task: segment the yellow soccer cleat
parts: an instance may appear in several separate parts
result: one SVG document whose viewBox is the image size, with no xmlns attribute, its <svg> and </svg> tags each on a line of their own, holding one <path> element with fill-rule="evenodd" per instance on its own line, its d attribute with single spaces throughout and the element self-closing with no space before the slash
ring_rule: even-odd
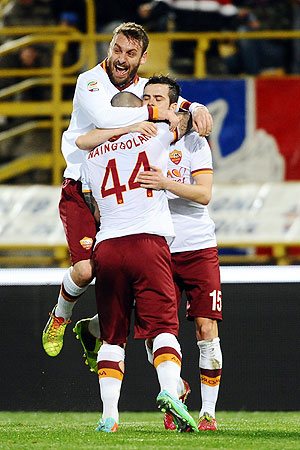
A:
<svg viewBox="0 0 300 450">
<path fill-rule="evenodd" d="M 48 355 L 53 357 L 57 356 L 60 352 L 63 346 L 63 340 L 66 327 L 72 321 L 69 319 L 65 320 L 61 317 L 56 317 L 54 313 L 57 305 L 56 304 L 51 313 L 49 313 L 50 317 L 43 331 L 42 338 L 42 344 L 45 351 Z"/>
</svg>

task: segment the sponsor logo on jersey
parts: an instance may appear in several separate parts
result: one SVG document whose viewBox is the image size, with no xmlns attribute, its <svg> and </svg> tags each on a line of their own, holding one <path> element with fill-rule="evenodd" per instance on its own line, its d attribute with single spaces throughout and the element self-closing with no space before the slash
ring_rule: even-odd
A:
<svg viewBox="0 0 300 450">
<path fill-rule="evenodd" d="M 98 84 L 99 83 L 95 80 L 92 80 L 87 83 L 88 90 L 91 92 L 98 91 L 99 91 Z"/>
<path fill-rule="evenodd" d="M 80 243 L 83 248 L 87 250 L 88 250 L 92 247 L 93 243 L 93 239 L 88 237 L 84 237 L 84 238 L 80 240 Z"/>
<path fill-rule="evenodd" d="M 180 172 L 176 169 L 172 169 L 172 171 L 169 170 L 168 173 L 168 177 L 172 178 L 174 177 L 178 177 L 179 179 L 180 175 Z"/>
<path fill-rule="evenodd" d="M 175 151 L 171 152 L 169 156 L 171 161 L 175 164 L 178 165 L 180 162 L 182 158 L 182 152 L 177 150 L 173 150 Z"/>
</svg>

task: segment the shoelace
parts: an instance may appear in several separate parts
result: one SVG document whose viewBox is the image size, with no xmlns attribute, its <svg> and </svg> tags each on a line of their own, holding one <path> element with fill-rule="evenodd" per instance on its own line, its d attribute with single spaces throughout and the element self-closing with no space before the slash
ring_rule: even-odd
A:
<svg viewBox="0 0 300 450">
<path fill-rule="evenodd" d="M 185 390 L 186 388 L 185 392 L 178 398 L 183 402 L 181 403 L 185 403 L 186 400 L 188 395 L 192 392 L 191 391 L 185 384 Z"/>
<path fill-rule="evenodd" d="M 206 421 L 211 422 L 212 422 L 213 418 L 212 416 L 211 416 L 207 413 L 204 414 L 204 415 L 199 418 L 199 422 L 205 419 Z"/>
<path fill-rule="evenodd" d="M 57 334 L 61 331 L 60 328 L 62 326 L 71 323 L 71 321 L 72 320 L 68 319 L 65 321 L 60 321 L 51 311 L 49 314 L 53 321 L 49 331 L 49 340 L 54 340 L 57 336 Z"/>
</svg>

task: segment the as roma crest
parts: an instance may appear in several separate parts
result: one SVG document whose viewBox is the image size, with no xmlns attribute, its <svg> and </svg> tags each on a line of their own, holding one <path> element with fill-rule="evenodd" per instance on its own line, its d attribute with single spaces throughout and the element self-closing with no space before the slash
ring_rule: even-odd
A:
<svg viewBox="0 0 300 450">
<path fill-rule="evenodd" d="M 174 150 L 169 156 L 171 161 L 175 164 L 178 165 L 180 162 L 182 158 L 182 152 L 177 150 Z"/>
<path fill-rule="evenodd" d="M 80 240 L 80 243 L 83 248 L 87 250 L 88 250 L 92 247 L 93 243 L 93 239 L 89 237 L 87 237 L 85 236 L 84 238 Z"/>
</svg>

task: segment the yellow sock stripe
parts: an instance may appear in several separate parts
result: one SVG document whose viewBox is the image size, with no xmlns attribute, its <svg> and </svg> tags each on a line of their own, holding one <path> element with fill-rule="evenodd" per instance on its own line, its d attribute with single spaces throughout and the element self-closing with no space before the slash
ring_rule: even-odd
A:
<svg viewBox="0 0 300 450">
<path fill-rule="evenodd" d="M 119 379 L 121 382 L 123 379 L 124 374 L 118 370 L 109 368 L 104 368 L 106 369 L 99 369 L 98 372 L 98 377 L 100 378 L 109 377 Z"/>
<path fill-rule="evenodd" d="M 170 361 L 176 363 L 180 368 L 181 366 L 181 361 L 173 354 L 168 353 L 164 353 L 156 357 L 155 358 L 153 362 L 155 368 L 157 368 L 157 366 L 163 362 L 168 361 Z"/>
<path fill-rule="evenodd" d="M 201 374 L 201 383 L 212 387 L 216 386 L 220 384 L 221 375 L 213 378 L 205 375 Z"/>
</svg>

